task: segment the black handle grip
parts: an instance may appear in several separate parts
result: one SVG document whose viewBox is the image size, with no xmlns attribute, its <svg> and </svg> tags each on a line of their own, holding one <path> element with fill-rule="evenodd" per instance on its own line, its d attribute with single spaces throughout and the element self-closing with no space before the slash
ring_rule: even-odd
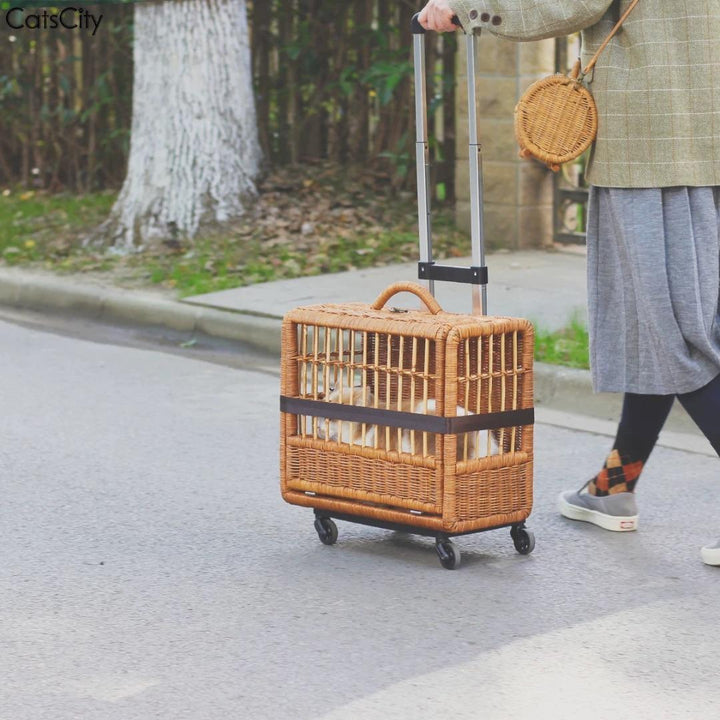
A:
<svg viewBox="0 0 720 720">
<path fill-rule="evenodd" d="M 419 16 L 420 12 L 413 15 L 411 22 L 411 28 L 412 34 L 425 34 L 426 30 L 419 22 Z M 455 14 L 452 18 L 453 24 L 462 29 L 462 26 L 458 18 Z"/>
</svg>

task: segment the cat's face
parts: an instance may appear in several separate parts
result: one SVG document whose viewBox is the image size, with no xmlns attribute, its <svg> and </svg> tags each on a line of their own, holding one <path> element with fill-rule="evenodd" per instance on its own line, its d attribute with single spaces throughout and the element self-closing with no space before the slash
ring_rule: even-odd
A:
<svg viewBox="0 0 720 720">
<path fill-rule="evenodd" d="M 334 402 L 348 405 L 363 406 L 370 404 L 371 394 L 369 388 L 355 387 L 345 387 L 335 388 L 331 386 L 330 391 L 324 399 L 327 402 Z"/>
</svg>

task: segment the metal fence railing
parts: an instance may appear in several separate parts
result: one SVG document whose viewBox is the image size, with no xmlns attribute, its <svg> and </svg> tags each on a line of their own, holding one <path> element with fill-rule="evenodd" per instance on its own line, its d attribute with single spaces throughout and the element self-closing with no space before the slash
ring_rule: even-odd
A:
<svg viewBox="0 0 720 720">
<path fill-rule="evenodd" d="M 554 179 L 554 197 L 553 210 L 554 242 L 566 245 L 583 245 L 586 240 L 586 225 L 588 190 L 585 180 L 586 153 L 574 162 L 564 165 Z M 566 73 L 579 53 L 579 35 L 574 35 L 569 37 L 556 39 L 555 60 L 556 72 Z"/>
</svg>

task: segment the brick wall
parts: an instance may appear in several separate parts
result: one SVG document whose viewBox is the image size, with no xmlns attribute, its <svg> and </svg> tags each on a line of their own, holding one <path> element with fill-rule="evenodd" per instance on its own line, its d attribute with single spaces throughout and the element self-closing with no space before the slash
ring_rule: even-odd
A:
<svg viewBox="0 0 720 720">
<path fill-rule="evenodd" d="M 552 243 L 552 212 L 553 190 L 552 173 L 536 162 L 519 159 L 513 128 L 513 111 L 518 98 L 531 82 L 554 71 L 554 40 L 529 43 L 511 43 L 486 33 L 477 39 L 477 98 L 479 137 L 483 149 L 484 203 L 484 224 L 486 247 L 490 249 L 501 247 L 516 249 L 548 245 Z M 456 102 L 456 199 L 456 216 L 459 226 L 470 230 L 467 136 L 466 45 L 461 37 L 458 50 Z"/>
</svg>

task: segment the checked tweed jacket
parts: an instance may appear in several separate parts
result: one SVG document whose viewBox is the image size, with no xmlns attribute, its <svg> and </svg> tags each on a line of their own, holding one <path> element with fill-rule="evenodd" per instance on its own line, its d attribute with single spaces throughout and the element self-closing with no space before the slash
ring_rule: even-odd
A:
<svg viewBox="0 0 720 720">
<path fill-rule="evenodd" d="M 720 185 L 720 0 L 641 0 L 601 56 L 588 81 L 599 111 L 599 128 L 587 175 L 590 184 L 609 187 L 651 187 Z M 562 36 L 582 30 L 583 67 L 602 42 L 631 0 L 451 0 L 450 4 L 466 29 L 484 29 L 509 40 L 525 41 Z"/>
</svg>

